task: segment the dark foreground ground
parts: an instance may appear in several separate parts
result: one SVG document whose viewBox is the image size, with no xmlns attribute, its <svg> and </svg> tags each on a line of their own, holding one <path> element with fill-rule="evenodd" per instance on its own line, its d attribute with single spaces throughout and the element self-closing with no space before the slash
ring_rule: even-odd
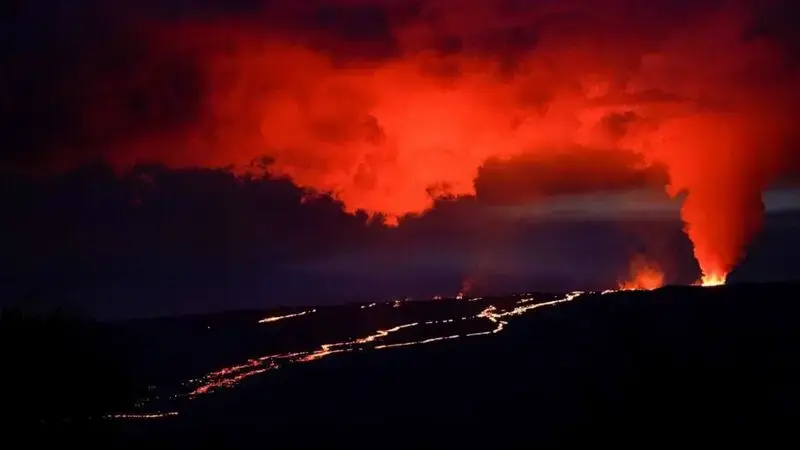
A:
<svg viewBox="0 0 800 450">
<path fill-rule="evenodd" d="M 745 434 L 758 446 L 793 445 L 800 404 L 800 285 L 771 284 L 704 288 L 670 287 L 651 292 L 585 294 L 574 301 L 534 310 L 509 320 L 508 328 L 497 334 L 380 351 L 356 351 L 302 364 L 293 364 L 243 380 L 237 387 L 173 404 L 179 416 L 148 421 L 106 421 L 85 434 L 69 433 L 81 443 L 116 448 L 232 448 L 395 447 L 499 447 L 524 445 L 538 448 L 596 445 L 608 441 L 652 447 L 676 440 L 680 445 L 745 443 Z M 197 348 L 187 351 L 200 373 L 230 352 L 210 340 L 207 344 L 215 362 L 202 363 Z M 166 345 L 151 348 L 152 358 L 184 367 L 176 349 Z M 254 351 L 252 335 L 237 336 L 243 353 Z M 169 376 L 151 367 L 146 376 L 166 381 Z M 209 329 L 203 319 L 195 318 L 191 330 Z M 292 334 L 288 327 L 277 333 L 287 340 Z M 451 308 L 469 308 L 465 301 Z M 131 358 L 142 358 L 129 347 Z M 301 339 L 313 340 L 307 331 Z"/>
</svg>

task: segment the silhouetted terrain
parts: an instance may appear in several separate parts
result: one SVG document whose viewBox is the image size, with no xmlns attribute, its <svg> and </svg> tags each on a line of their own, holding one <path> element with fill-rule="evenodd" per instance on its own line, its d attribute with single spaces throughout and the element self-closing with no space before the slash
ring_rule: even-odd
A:
<svg viewBox="0 0 800 450">
<path fill-rule="evenodd" d="M 146 421 L 114 420 L 115 446 L 187 448 L 308 447 L 341 444 L 379 447 L 388 445 L 503 446 L 517 443 L 537 448 L 575 444 L 592 445 L 606 439 L 649 446 L 670 439 L 703 437 L 718 445 L 753 432 L 763 444 L 790 437 L 800 402 L 800 341 L 798 284 L 732 285 L 720 288 L 668 287 L 656 291 L 584 294 L 567 301 L 509 316 L 503 332 L 465 337 L 491 322 L 466 320 L 458 331 L 433 322 L 486 310 L 489 301 L 498 311 L 529 300 L 519 297 L 411 302 L 362 308 L 358 305 L 331 308 L 284 320 L 259 324 L 262 313 L 252 312 L 128 322 L 121 327 L 132 359 L 142 360 L 138 373 L 141 380 L 161 380 L 165 387 L 222 367 L 276 352 L 307 351 L 323 342 L 337 342 L 426 317 L 432 329 L 419 325 L 388 334 L 362 347 L 301 363 L 302 359 L 270 360 L 264 371 L 240 379 L 228 378 L 204 395 L 181 395 L 154 405 L 173 408 L 178 415 Z M 401 344 L 461 332 L 458 338 L 378 351 L 377 342 Z M 561 296 L 534 295 L 538 302 L 548 302 Z M 144 364 L 147 354 L 154 363 Z"/>
<path fill-rule="evenodd" d="M 19 307 L 0 310 L 0 357 L 2 361 L 0 380 L 0 406 L 6 438 L 18 432 L 29 438 L 43 437 L 52 432 L 61 437 L 77 432 L 97 433 L 108 428 L 103 416 L 130 406 L 143 392 L 138 391 L 126 355 L 120 351 L 123 347 L 120 333 L 109 326 L 59 311 L 44 312 Z"/>
</svg>

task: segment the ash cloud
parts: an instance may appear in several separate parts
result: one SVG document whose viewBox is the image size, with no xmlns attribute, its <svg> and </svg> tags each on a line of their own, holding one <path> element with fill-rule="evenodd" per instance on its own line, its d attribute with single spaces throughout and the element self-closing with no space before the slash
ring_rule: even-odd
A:
<svg viewBox="0 0 800 450">
<path fill-rule="evenodd" d="M 475 183 L 476 196 L 484 202 L 495 204 L 519 204 L 538 200 L 543 201 L 552 196 L 599 192 L 610 192 L 640 189 L 660 189 L 670 181 L 665 166 L 655 165 L 646 165 L 643 160 L 636 155 L 616 150 L 603 150 L 579 148 L 542 156 L 524 156 L 503 160 L 488 160 L 479 170 Z"/>
<path fill-rule="evenodd" d="M 7 163 L 63 167 L 102 157 L 122 170 L 146 160 L 174 167 L 229 167 L 237 174 L 260 169 L 251 165 L 266 155 L 271 163 L 261 168 L 274 176 L 285 176 L 306 190 L 332 194 L 347 211 L 381 215 L 393 220 L 430 210 L 437 196 L 486 195 L 493 198 L 522 199 L 526 189 L 543 196 L 562 190 L 570 192 L 652 183 L 665 185 L 670 195 L 686 194 L 682 216 L 704 274 L 726 275 L 741 258 L 746 245 L 760 225 L 760 191 L 795 167 L 798 138 L 793 115 L 798 105 L 797 36 L 791 1 L 732 2 L 532 1 L 471 2 L 469 9 L 454 0 L 409 1 L 297 2 L 179 2 L 157 1 L 83 12 L 21 6 L 9 41 L 15 68 L 6 73 L 3 112 L 11 145 L 3 159 Z M 35 46 L 24 38 L 42 16 L 53 22 Z M 94 30 L 86 38 L 74 37 L 77 29 Z"/>
</svg>

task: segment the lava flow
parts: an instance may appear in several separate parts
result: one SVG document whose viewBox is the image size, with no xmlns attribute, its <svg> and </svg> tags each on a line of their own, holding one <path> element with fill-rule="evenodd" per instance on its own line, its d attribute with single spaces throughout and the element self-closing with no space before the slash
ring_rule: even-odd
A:
<svg viewBox="0 0 800 450">
<path fill-rule="evenodd" d="M 532 297 L 521 298 L 513 308 L 508 310 L 500 310 L 493 305 L 489 305 L 476 315 L 441 320 L 422 322 L 414 322 L 398 325 L 391 328 L 379 330 L 369 335 L 341 342 L 322 344 L 319 349 L 312 351 L 270 355 L 251 360 L 246 363 L 222 369 L 190 382 L 197 386 L 186 395 L 191 397 L 212 392 L 220 388 L 231 387 L 248 377 L 280 368 L 282 363 L 300 363 L 314 361 L 334 354 L 369 349 L 376 350 L 432 343 L 438 341 L 500 333 L 508 323 L 504 318 L 521 315 L 531 310 L 571 301 L 580 296 L 581 292 L 576 291 L 568 294 L 562 298 L 550 301 L 536 303 Z M 428 325 L 450 323 L 474 319 L 487 320 L 496 325 L 492 330 L 469 333 L 456 333 L 416 340 L 384 344 L 375 344 L 390 335 L 409 328 Z M 391 307 L 397 307 L 403 303 L 394 302 Z"/>
<path fill-rule="evenodd" d="M 180 413 L 172 411 L 170 412 L 163 412 L 143 413 L 139 414 L 135 413 L 129 413 L 113 414 L 105 416 L 106 419 L 120 419 L 137 420 L 158 419 L 177 416 Z"/>
<path fill-rule="evenodd" d="M 522 315 L 535 309 L 552 306 L 572 301 L 582 295 L 582 291 L 574 291 L 554 300 L 546 301 L 539 301 L 529 294 L 514 302 L 512 307 L 500 308 L 494 304 L 489 304 L 475 314 L 436 320 L 416 321 L 378 330 L 368 335 L 339 342 L 321 344 L 316 350 L 272 354 L 250 359 L 243 363 L 223 368 L 183 383 L 189 390 L 183 393 L 177 393 L 169 396 L 170 399 L 183 398 L 191 399 L 223 389 L 235 387 L 247 378 L 278 369 L 288 364 L 305 363 L 318 360 L 335 354 L 357 351 L 378 350 L 423 345 L 441 341 L 497 334 L 505 330 L 509 323 L 509 318 Z M 397 342 L 385 342 L 388 336 L 412 328 L 439 325 L 447 325 L 474 320 L 489 321 L 493 327 L 484 331 L 442 333 L 437 335 Z M 653 290 L 662 286 L 664 277 L 658 266 L 643 259 L 637 259 L 632 265 L 632 279 L 620 285 L 618 289 L 611 289 L 599 294 L 608 294 L 625 290 Z M 115 415 L 111 418 L 127 419 L 169 417 L 178 413 L 132 413 Z M 260 319 L 259 324 L 310 314 L 317 310 L 310 310 L 299 313 Z M 703 280 L 703 287 L 724 283 L 724 277 L 712 279 Z M 386 307 L 397 308 L 402 307 L 405 302 L 395 301 L 386 303 Z M 376 302 L 361 306 L 358 310 L 367 310 L 380 306 Z M 483 297 L 470 298 L 468 303 L 484 301 Z M 140 406 L 149 402 L 145 400 L 140 402 Z"/>
<path fill-rule="evenodd" d="M 411 322 L 376 331 L 368 335 L 339 342 L 322 344 L 315 350 L 274 354 L 251 359 L 243 363 L 224 368 L 187 381 L 183 385 L 189 388 L 187 392 L 170 395 L 170 399 L 183 398 L 192 399 L 221 389 L 234 387 L 247 378 L 280 368 L 285 365 L 315 361 L 334 354 L 354 351 L 377 350 L 422 345 L 440 341 L 496 334 L 507 328 L 509 318 L 521 315 L 535 309 L 572 301 L 583 293 L 576 291 L 551 301 L 539 301 L 529 295 L 515 301 L 511 307 L 499 308 L 493 304 L 486 305 L 479 313 L 445 319 Z M 437 335 L 397 342 L 384 342 L 388 336 L 412 328 L 429 326 L 437 332 L 442 325 L 453 326 L 466 321 L 489 321 L 493 327 L 485 331 L 466 332 L 462 330 L 442 333 Z M 262 323 L 310 314 L 312 310 L 301 313 L 270 317 L 258 321 Z M 156 418 L 159 414 L 121 414 L 113 417 L 131 419 L 140 418 Z M 395 308 L 402 306 L 404 302 L 393 302 L 386 305 Z M 360 310 L 375 308 L 376 304 L 363 305 Z M 474 298 L 470 302 L 484 301 L 484 298 Z M 162 416 L 169 417 L 175 414 L 170 413 Z"/>
<path fill-rule="evenodd" d="M 269 323 L 278 321 L 291 318 L 303 316 L 309 314 L 316 312 L 314 308 L 313 310 L 305 311 L 297 313 L 290 314 L 278 316 L 272 316 L 264 318 L 258 321 L 258 323 Z"/>
</svg>

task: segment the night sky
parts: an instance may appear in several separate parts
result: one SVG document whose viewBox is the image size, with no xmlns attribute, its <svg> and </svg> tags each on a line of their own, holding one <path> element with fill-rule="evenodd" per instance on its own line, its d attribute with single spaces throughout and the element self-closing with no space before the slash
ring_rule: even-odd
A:
<svg viewBox="0 0 800 450">
<path fill-rule="evenodd" d="M 800 8 L 794 1 L 582 1 L 220 0 L 72 1 L 41 0 L 4 2 L 0 16 L 0 172 L 0 250 L 0 306 L 31 298 L 106 318 L 158 315 L 413 296 L 453 295 L 468 286 L 475 293 L 533 290 L 605 289 L 627 277 L 631 259 L 639 255 L 657 263 L 670 283 L 692 283 L 703 273 L 730 273 L 729 281 L 797 279 L 800 272 L 800 145 L 796 111 L 800 111 Z"/>
</svg>

